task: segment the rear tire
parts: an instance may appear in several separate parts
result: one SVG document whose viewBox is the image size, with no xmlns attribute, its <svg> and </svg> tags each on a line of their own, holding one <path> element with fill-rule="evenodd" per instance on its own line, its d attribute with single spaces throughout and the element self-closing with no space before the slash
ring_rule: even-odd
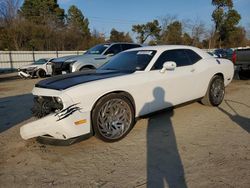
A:
<svg viewBox="0 0 250 188">
<path fill-rule="evenodd" d="M 222 76 L 216 75 L 211 79 L 211 80 L 205 96 L 202 98 L 201 103 L 208 106 L 219 106 L 222 102 L 224 98 L 225 92 L 224 80 L 223 80 Z"/>
<path fill-rule="evenodd" d="M 95 135 L 97 137 L 106 142 L 115 142 L 122 139 L 123 138 L 130 132 L 133 127 L 135 123 L 134 107 L 128 98 L 121 94 L 110 94 L 106 96 L 105 96 L 98 101 L 94 108 L 92 112 L 92 123 Z"/>
<path fill-rule="evenodd" d="M 46 73 L 43 69 L 39 69 L 36 73 L 37 77 L 41 78 L 45 78 L 46 77 Z"/>
</svg>

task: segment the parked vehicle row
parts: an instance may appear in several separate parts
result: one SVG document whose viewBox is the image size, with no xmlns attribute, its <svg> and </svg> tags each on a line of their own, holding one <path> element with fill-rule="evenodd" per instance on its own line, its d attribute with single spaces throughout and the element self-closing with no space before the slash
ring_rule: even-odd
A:
<svg viewBox="0 0 250 188">
<path fill-rule="evenodd" d="M 234 49 L 235 50 L 228 48 L 230 49 L 217 49 L 212 52 L 207 52 L 214 57 L 219 58 L 225 58 L 230 60 L 234 63 L 235 73 L 235 78 L 240 79 L 249 79 L 250 77 L 250 48 Z"/>
<path fill-rule="evenodd" d="M 203 104 L 211 106 L 219 106 L 223 100 L 225 93 L 225 87 L 232 81 L 234 73 L 234 67 L 232 61 L 225 59 L 217 59 L 200 49 L 194 47 L 173 45 L 165 46 L 152 46 L 136 48 L 119 53 L 97 69 L 63 75 L 54 77 L 38 82 L 35 86 L 32 92 L 35 97 L 33 112 L 38 119 L 21 127 L 20 132 L 23 139 L 29 139 L 37 136 L 41 141 L 66 141 L 70 143 L 80 138 L 86 138 L 90 136 L 95 135 L 104 141 L 111 142 L 117 141 L 125 137 L 134 126 L 136 118 L 160 110 L 190 101 L 195 100 L 200 100 Z M 102 46 L 107 48 L 99 54 L 106 55 L 111 53 L 104 53 L 110 46 Z M 92 48 L 88 53 L 94 53 Z"/>
<path fill-rule="evenodd" d="M 82 55 L 69 58 L 64 60 L 62 59 L 55 59 L 52 63 L 54 75 L 65 73 L 69 73 L 79 71 L 90 69 L 95 69 L 99 67 L 111 59 L 111 57 L 123 51 L 133 48 L 141 47 L 142 46 L 138 44 L 128 43 L 112 43 L 108 44 L 107 42 L 107 44 L 103 44 L 97 45 L 90 49 L 85 53 Z"/>
<path fill-rule="evenodd" d="M 111 59 L 111 57 L 123 51 L 134 48 L 141 47 L 141 45 L 132 43 L 108 43 L 102 44 L 97 45 L 90 49 L 85 53 L 81 55 L 75 55 L 67 56 L 51 59 L 40 59 L 32 64 L 21 67 L 18 71 L 18 75 L 24 78 L 31 78 L 38 77 L 42 78 L 49 75 L 54 75 L 52 76 L 63 74 L 91 69 L 95 69 L 99 67 Z"/>
<path fill-rule="evenodd" d="M 38 77 L 42 78 L 48 76 L 52 76 L 81 71 L 98 68 L 111 59 L 115 55 L 123 51 L 134 48 L 141 47 L 141 45 L 132 43 L 107 43 L 105 44 L 100 44 L 95 46 L 90 49 L 85 53 L 81 55 L 74 55 L 61 57 L 57 58 L 49 59 L 44 58 L 34 62 L 33 64 L 24 66 L 18 69 L 18 75 L 23 78 L 33 78 Z M 229 48 L 227 49 L 216 49 L 212 52 L 207 53 L 216 58 L 225 58 L 230 60 L 234 62 L 235 68 L 235 77 L 241 79 L 248 79 L 250 76 L 250 48 L 244 49 L 238 49 L 234 50 Z"/>
</svg>

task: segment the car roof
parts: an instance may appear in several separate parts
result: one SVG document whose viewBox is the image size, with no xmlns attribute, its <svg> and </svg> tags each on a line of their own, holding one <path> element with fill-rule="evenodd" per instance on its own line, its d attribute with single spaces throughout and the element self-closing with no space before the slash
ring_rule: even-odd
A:
<svg viewBox="0 0 250 188">
<path fill-rule="evenodd" d="M 183 45 L 159 45 L 155 46 L 147 46 L 136 48 L 130 49 L 126 51 L 146 50 L 155 50 L 159 52 L 162 52 L 167 50 L 180 49 L 189 49 L 194 51 L 200 55 L 204 58 L 206 58 L 210 57 L 210 55 L 206 53 L 206 52 L 201 49 L 191 46 Z"/>
<path fill-rule="evenodd" d="M 182 45 L 158 45 L 156 46 L 144 46 L 139 48 L 142 50 L 159 50 L 174 49 L 192 49 L 197 47 Z M 133 50 L 135 49 L 130 49 Z"/>
<path fill-rule="evenodd" d="M 142 45 L 137 43 L 123 42 L 109 42 L 111 43 L 108 42 L 106 43 L 101 44 L 104 45 L 108 45 L 121 44 L 129 44 L 142 46 Z"/>
</svg>

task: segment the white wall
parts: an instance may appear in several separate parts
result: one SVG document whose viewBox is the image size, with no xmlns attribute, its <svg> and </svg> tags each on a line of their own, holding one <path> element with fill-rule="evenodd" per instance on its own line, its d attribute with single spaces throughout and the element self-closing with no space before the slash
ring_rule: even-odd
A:
<svg viewBox="0 0 250 188">
<path fill-rule="evenodd" d="M 84 53 L 86 51 L 0 51 L 0 69 L 12 69 L 10 68 L 16 69 L 24 65 L 30 64 L 34 62 L 34 60 L 37 60 L 41 58 L 53 58 L 71 55 L 80 55 Z"/>
</svg>

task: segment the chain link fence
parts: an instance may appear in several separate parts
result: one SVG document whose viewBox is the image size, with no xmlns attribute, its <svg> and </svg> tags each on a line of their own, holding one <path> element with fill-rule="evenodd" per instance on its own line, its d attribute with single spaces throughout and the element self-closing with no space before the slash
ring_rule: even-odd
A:
<svg viewBox="0 0 250 188">
<path fill-rule="evenodd" d="M 44 58 L 54 58 L 72 55 L 80 55 L 84 53 L 86 51 L 0 51 L 0 72 L 10 71 L 14 71 L 18 69 L 20 67 L 25 65 L 30 64 L 39 59 Z"/>
</svg>

